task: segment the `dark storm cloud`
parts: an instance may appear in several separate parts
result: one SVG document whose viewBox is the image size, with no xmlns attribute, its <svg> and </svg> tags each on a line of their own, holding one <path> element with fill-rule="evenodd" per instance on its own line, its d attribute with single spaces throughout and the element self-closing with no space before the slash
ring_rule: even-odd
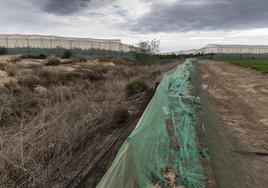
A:
<svg viewBox="0 0 268 188">
<path fill-rule="evenodd" d="M 42 10 L 46 12 L 55 14 L 60 15 L 66 15 L 74 13 L 79 11 L 85 8 L 87 8 L 91 0 L 47 0 L 43 5 Z"/>
<path fill-rule="evenodd" d="M 183 1 L 181 0 L 168 5 L 154 3 L 150 12 L 134 22 L 133 24 L 129 26 L 131 30 L 139 32 L 167 32 L 208 30 L 222 30 L 252 28 L 268 27 L 268 0 L 187 0 Z"/>
</svg>

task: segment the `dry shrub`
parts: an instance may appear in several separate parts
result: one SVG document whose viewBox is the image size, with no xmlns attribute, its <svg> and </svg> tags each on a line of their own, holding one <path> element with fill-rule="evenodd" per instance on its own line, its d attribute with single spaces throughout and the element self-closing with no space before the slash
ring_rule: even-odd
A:
<svg viewBox="0 0 268 188">
<path fill-rule="evenodd" d="M 0 166 L 4 166 L 0 173 L 1 185 L 8 185 L 12 187 L 22 186 L 25 187 L 52 187 L 56 181 L 61 181 L 62 175 L 64 171 L 64 166 L 68 165 L 73 156 L 74 153 L 80 150 L 84 143 L 95 139 L 99 133 L 98 133 L 101 126 L 96 126 L 97 122 L 101 122 L 106 117 L 105 110 L 102 103 L 96 103 L 92 101 L 92 96 L 88 95 L 88 93 L 76 93 L 75 97 L 67 101 L 62 101 L 50 106 L 48 101 L 44 101 L 44 107 L 40 109 L 38 114 L 32 120 L 19 123 L 21 128 L 11 137 L 6 137 L 3 146 L 4 155 L 0 156 Z M 29 100 L 33 99 L 26 95 Z M 29 107 L 25 107 L 25 109 L 29 109 Z"/>
<path fill-rule="evenodd" d="M 41 81 L 39 77 L 35 75 L 23 75 L 25 76 L 20 76 L 18 79 L 18 83 L 22 86 L 24 86 L 32 88 L 42 83 L 41 82 Z"/>
<path fill-rule="evenodd" d="M 145 79 L 140 78 L 136 78 L 134 79 L 127 84 L 126 87 L 127 96 L 130 96 L 144 91 L 148 89 L 148 87 L 144 80 Z"/>
<path fill-rule="evenodd" d="M 53 71 L 42 69 L 44 70 L 39 71 L 39 76 L 42 81 L 43 84 L 47 85 L 54 84 L 58 84 L 63 83 L 61 84 L 67 83 L 71 81 L 73 81 L 81 76 L 78 72 L 66 72 L 53 70 Z"/>
<path fill-rule="evenodd" d="M 94 71 L 92 72 L 101 73 L 107 73 L 109 71 L 108 67 L 107 67 L 102 64 L 93 64 L 89 66 L 88 66 L 90 70 Z"/>
<path fill-rule="evenodd" d="M 77 58 L 76 56 L 76 61 L 81 62 L 87 62 L 88 61 L 88 57 L 84 56 L 78 56 Z"/>
<path fill-rule="evenodd" d="M 6 65 L 7 67 L 6 63 L 4 63 L 0 62 L 0 70 L 5 71 L 6 69 Z"/>
<path fill-rule="evenodd" d="M 111 62 L 115 64 L 116 65 L 131 65 L 135 64 L 135 62 L 128 60 L 118 57 L 100 57 L 99 56 L 98 61 L 102 63 L 108 62 Z"/>
<path fill-rule="evenodd" d="M 17 82 L 13 81 L 9 81 L 9 82 L 4 84 L 5 88 L 6 88 L 12 93 L 16 92 L 20 90 L 20 87 Z"/>
<path fill-rule="evenodd" d="M 0 125 L 3 126 L 9 126 L 13 128 L 15 130 L 24 119 L 26 120 L 30 117 L 35 115 L 38 111 L 38 107 L 37 107 L 40 102 L 38 98 L 36 98 L 31 89 L 27 87 L 20 87 L 15 83 L 10 83 L 8 86 L 8 91 L 4 93 L 1 93 L 0 98 Z"/>
<path fill-rule="evenodd" d="M 113 121 L 115 122 L 115 126 L 117 127 L 123 124 L 128 120 L 129 116 L 128 108 L 126 106 L 120 105 L 116 107 L 113 114 Z"/>
<path fill-rule="evenodd" d="M 16 66 L 12 65 L 7 65 L 5 70 L 8 74 L 9 76 L 14 77 L 16 74 L 17 70 Z"/>
<path fill-rule="evenodd" d="M 81 70 L 80 72 L 81 76 L 83 79 L 87 79 L 93 81 L 105 80 L 105 78 L 101 73 L 92 71 L 90 70 Z"/>
<path fill-rule="evenodd" d="M 60 65 L 61 61 L 62 60 L 58 57 L 53 56 L 49 56 L 47 61 L 49 61 L 45 64 L 48 66 L 56 66 Z"/>
<path fill-rule="evenodd" d="M 8 58 L 7 62 L 10 63 L 16 64 L 16 63 L 21 61 L 22 59 L 22 57 L 20 56 L 12 56 Z"/>
<path fill-rule="evenodd" d="M 39 76 L 42 81 L 42 84 L 46 85 L 57 84 L 66 84 L 70 82 L 74 82 L 76 80 L 87 79 L 93 81 L 103 80 L 105 79 L 103 75 L 97 72 L 94 72 L 90 70 L 85 70 L 81 69 L 83 70 L 78 70 L 70 72 L 66 72 L 58 71 L 41 70 L 39 73 Z"/>
</svg>

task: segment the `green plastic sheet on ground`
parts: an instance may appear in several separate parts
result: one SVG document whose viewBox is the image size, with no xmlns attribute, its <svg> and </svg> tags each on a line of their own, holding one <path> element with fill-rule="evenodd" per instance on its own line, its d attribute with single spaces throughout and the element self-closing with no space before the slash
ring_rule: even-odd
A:
<svg viewBox="0 0 268 188">
<path fill-rule="evenodd" d="M 189 94 L 192 88 L 190 78 L 190 71 L 194 68 L 195 60 L 189 59 L 183 63 L 165 74 L 154 95 L 134 130 L 121 147 L 115 159 L 110 167 L 97 186 L 99 188 L 131 188 L 156 187 L 156 185 L 163 187 L 169 187 L 171 184 L 165 174 L 169 171 L 176 172 L 176 185 L 181 185 L 190 188 L 201 188 L 205 187 L 202 165 L 200 163 L 200 156 L 196 144 L 196 137 L 194 125 L 196 107 L 199 108 L 199 98 Z"/>
</svg>

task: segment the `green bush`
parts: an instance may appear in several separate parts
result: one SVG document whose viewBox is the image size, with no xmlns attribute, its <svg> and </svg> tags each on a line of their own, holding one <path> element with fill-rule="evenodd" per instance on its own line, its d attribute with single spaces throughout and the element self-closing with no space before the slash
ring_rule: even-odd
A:
<svg viewBox="0 0 268 188">
<path fill-rule="evenodd" d="M 130 96 L 144 91 L 148 89 L 148 87 L 144 80 L 145 79 L 140 78 L 136 78 L 138 79 L 135 79 L 130 82 L 126 85 L 126 88 L 127 96 Z"/>
<path fill-rule="evenodd" d="M 46 65 L 51 66 L 56 66 L 60 65 L 61 61 L 61 59 L 57 57 L 53 56 L 49 56 L 51 57 L 48 57 L 48 61 Z"/>
<path fill-rule="evenodd" d="M 3 47 L 0 47 L 0 55 L 4 55 L 7 54 L 7 48 Z"/>
</svg>

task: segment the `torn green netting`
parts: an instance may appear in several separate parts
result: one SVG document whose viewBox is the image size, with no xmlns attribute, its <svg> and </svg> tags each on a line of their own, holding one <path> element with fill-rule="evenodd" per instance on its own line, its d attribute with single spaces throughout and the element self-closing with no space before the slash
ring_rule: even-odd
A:
<svg viewBox="0 0 268 188">
<path fill-rule="evenodd" d="M 168 187 L 170 182 L 164 174 L 168 171 L 172 171 L 176 173 L 176 184 L 191 188 L 201 188 L 205 187 L 203 171 L 200 161 L 200 156 L 196 144 L 196 137 L 194 125 L 195 112 L 199 105 L 199 98 L 190 95 L 190 91 L 192 87 L 190 80 L 190 72 L 194 67 L 194 59 L 188 59 L 183 63 L 165 74 L 153 97 L 134 130 L 121 147 L 115 159 L 110 167 L 97 186 L 99 188 L 134 188 L 153 187 L 157 185 L 164 187 Z"/>
</svg>

